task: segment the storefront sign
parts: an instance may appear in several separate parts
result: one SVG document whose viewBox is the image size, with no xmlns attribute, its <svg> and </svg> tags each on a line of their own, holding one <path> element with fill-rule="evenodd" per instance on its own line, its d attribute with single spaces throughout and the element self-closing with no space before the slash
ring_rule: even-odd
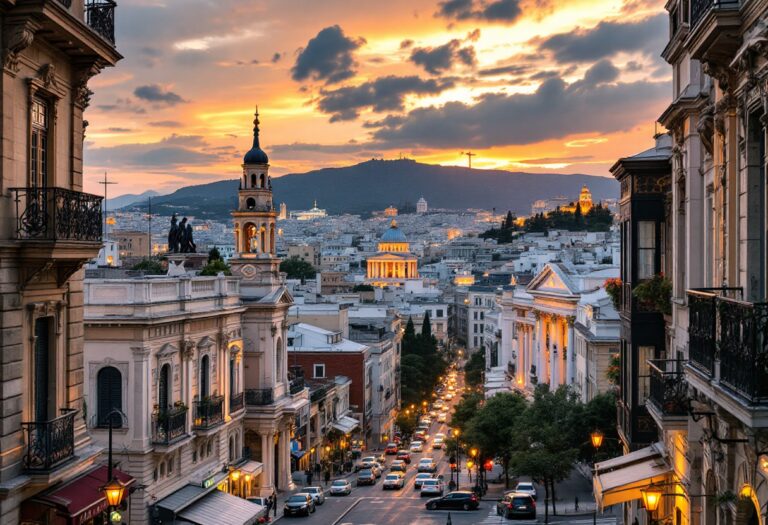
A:
<svg viewBox="0 0 768 525">
<path fill-rule="evenodd" d="M 212 487 L 215 483 L 215 476 L 212 476 L 202 481 L 202 487 L 206 489 Z"/>
</svg>

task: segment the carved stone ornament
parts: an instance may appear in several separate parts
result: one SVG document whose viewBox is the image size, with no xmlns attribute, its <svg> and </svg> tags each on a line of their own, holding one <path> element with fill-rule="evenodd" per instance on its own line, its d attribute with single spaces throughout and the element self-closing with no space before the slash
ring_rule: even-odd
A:
<svg viewBox="0 0 768 525">
<path fill-rule="evenodd" d="M 7 23 L 3 28 L 3 48 L 2 52 L 3 66 L 5 70 L 15 76 L 19 71 L 19 56 L 22 51 L 31 45 L 34 39 L 35 32 L 40 28 L 39 24 L 29 19 L 25 19 Z"/>
<path fill-rule="evenodd" d="M 73 92 L 74 104 L 84 111 L 89 106 L 93 91 L 89 89 L 87 85 L 89 80 L 94 76 L 100 72 L 101 68 L 95 64 L 91 64 L 78 69 L 75 75 L 75 81 L 73 85 Z"/>
<path fill-rule="evenodd" d="M 718 85 L 723 92 L 729 91 L 729 69 L 708 61 L 702 61 L 702 71 L 709 76 L 718 82 Z"/>
<path fill-rule="evenodd" d="M 183 342 L 183 347 L 182 352 L 184 359 L 192 359 L 196 345 L 194 341 L 188 339 Z"/>
<path fill-rule="evenodd" d="M 43 83 L 44 86 L 48 88 L 57 88 L 56 74 L 56 70 L 55 65 L 49 63 L 44 65 L 40 68 L 38 72 L 38 76 Z"/>
<path fill-rule="evenodd" d="M 707 152 L 710 156 L 713 154 L 714 134 L 714 105 L 709 103 L 703 110 L 697 124 L 697 128 L 702 144 Z"/>
<path fill-rule="evenodd" d="M 277 325 L 273 324 L 270 329 L 271 331 L 271 335 L 274 337 L 277 333 L 278 329 Z"/>
</svg>

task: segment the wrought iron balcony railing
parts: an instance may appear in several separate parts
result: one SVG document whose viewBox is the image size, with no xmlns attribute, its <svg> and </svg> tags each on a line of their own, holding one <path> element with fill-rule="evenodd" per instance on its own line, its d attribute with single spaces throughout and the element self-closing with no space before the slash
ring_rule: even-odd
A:
<svg viewBox="0 0 768 525">
<path fill-rule="evenodd" d="M 194 401 L 194 411 L 193 428 L 199 430 L 206 430 L 221 425 L 224 421 L 224 396 L 213 396 L 199 401 Z"/>
<path fill-rule="evenodd" d="M 87 25 L 98 34 L 113 45 L 115 44 L 115 9 L 117 5 L 115 1 L 111 0 L 86 0 L 85 8 Z"/>
<path fill-rule="evenodd" d="M 236 394 L 232 394 L 230 398 L 230 413 L 234 413 L 239 411 L 243 409 L 245 405 L 245 392 L 241 392 Z"/>
<path fill-rule="evenodd" d="M 738 9 L 740 4 L 740 0 L 691 0 L 691 6 L 690 25 L 694 29 L 709 11 L 722 9 Z"/>
<path fill-rule="evenodd" d="M 29 188 L 13 188 L 16 206 L 16 238 L 26 240 L 73 241 L 102 242 L 102 197 L 77 191 L 53 187 L 31 187 Z"/>
<path fill-rule="evenodd" d="M 713 291 L 689 290 L 687 293 L 688 297 L 689 325 L 689 356 L 691 364 L 709 376 L 714 375 L 716 321 L 715 306 L 716 295 Z"/>
<path fill-rule="evenodd" d="M 310 397 L 311 402 L 317 402 L 325 398 L 327 394 L 331 387 L 331 384 L 325 384 L 316 389 L 311 392 Z"/>
<path fill-rule="evenodd" d="M 185 406 L 172 407 L 153 415 L 153 430 L 152 437 L 153 443 L 160 445 L 169 445 L 187 435 L 186 429 L 188 408 Z"/>
<path fill-rule="evenodd" d="M 52 420 L 21 423 L 25 436 L 26 448 L 23 460 L 25 469 L 29 471 L 47 471 L 52 470 L 74 457 L 75 448 L 74 441 L 74 421 L 77 410 L 65 409 L 64 414 Z"/>
<path fill-rule="evenodd" d="M 650 387 L 648 400 L 665 416 L 685 416 L 688 411 L 688 400 L 687 383 L 684 378 L 682 367 L 682 361 L 676 360 L 648 360 L 650 375 Z"/>
<path fill-rule="evenodd" d="M 274 393 L 272 388 L 268 388 L 266 389 L 249 389 L 245 390 L 245 401 L 246 405 L 257 406 L 262 406 L 274 404 Z"/>
<path fill-rule="evenodd" d="M 720 383 L 733 390 L 749 403 L 756 403 L 768 401 L 768 303 L 751 303 L 723 297 L 717 299 L 718 305 L 717 309 L 719 333 L 718 344 L 720 355 Z"/>
<path fill-rule="evenodd" d="M 291 395 L 295 395 L 301 392 L 305 389 L 305 384 L 304 377 L 296 377 L 289 382 L 289 391 Z"/>
</svg>

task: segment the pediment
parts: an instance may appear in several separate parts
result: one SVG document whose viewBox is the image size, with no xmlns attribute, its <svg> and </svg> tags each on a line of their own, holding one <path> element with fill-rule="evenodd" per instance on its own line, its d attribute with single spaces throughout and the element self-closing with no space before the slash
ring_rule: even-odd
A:
<svg viewBox="0 0 768 525">
<path fill-rule="evenodd" d="M 526 289 L 530 293 L 534 294 L 540 292 L 552 294 L 571 295 L 578 295 L 578 291 L 573 288 L 569 278 L 562 272 L 553 265 L 547 265 L 543 271 L 533 279 Z"/>
</svg>

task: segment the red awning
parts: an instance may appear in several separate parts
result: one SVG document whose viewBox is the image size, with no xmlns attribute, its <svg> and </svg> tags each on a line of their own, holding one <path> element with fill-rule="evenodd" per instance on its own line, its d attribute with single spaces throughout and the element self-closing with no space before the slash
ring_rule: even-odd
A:
<svg viewBox="0 0 768 525">
<path fill-rule="evenodd" d="M 72 519 L 72 525 L 79 525 L 91 519 L 107 509 L 108 505 L 102 489 L 107 481 L 107 466 L 99 466 L 83 475 L 56 487 L 52 491 L 35 497 L 36 501 L 54 506 L 64 515 Z M 135 481 L 131 476 L 113 467 L 113 476 L 127 487 Z"/>
</svg>

